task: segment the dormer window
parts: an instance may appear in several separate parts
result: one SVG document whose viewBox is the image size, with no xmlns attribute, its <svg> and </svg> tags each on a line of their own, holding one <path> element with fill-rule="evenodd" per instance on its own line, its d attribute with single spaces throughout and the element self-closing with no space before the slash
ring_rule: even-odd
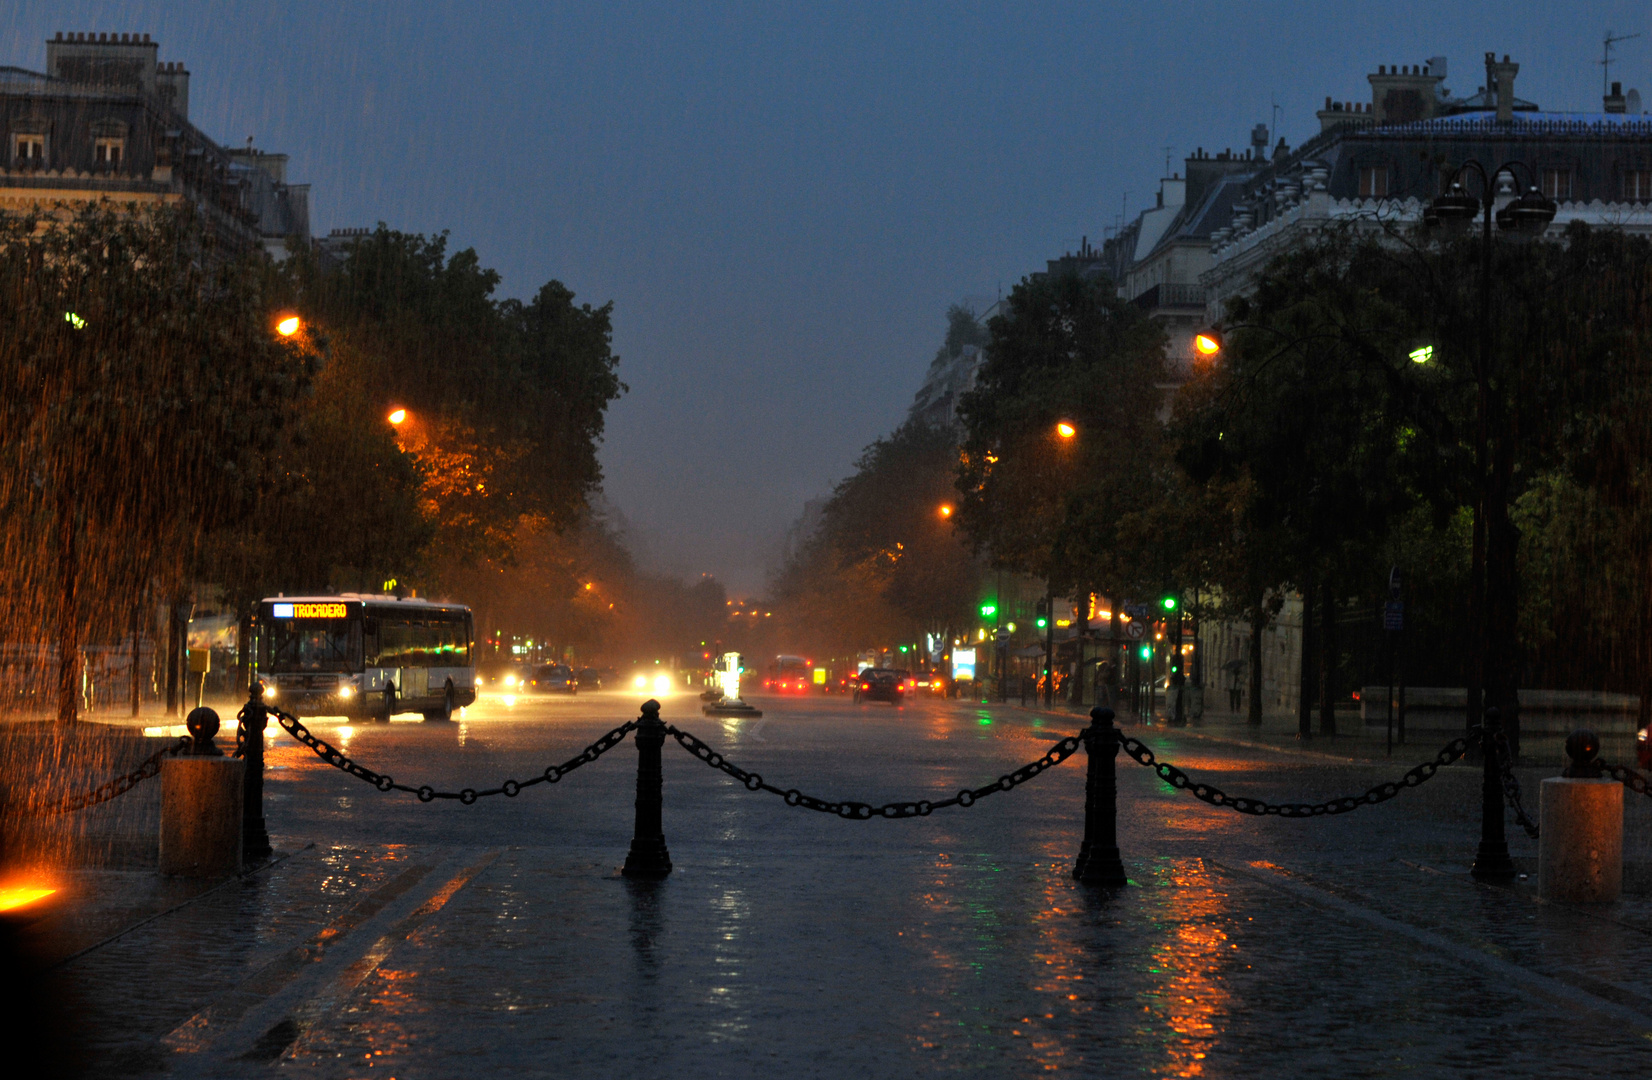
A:
<svg viewBox="0 0 1652 1080">
<path fill-rule="evenodd" d="M 44 134 L 16 134 L 13 141 L 14 160 L 21 164 L 43 164 L 46 156 L 46 138 Z"/>
<path fill-rule="evenodd" d="M 1359 171 L 1359 198 L 1386 198 L 1389 194 L 1389 171 L 1386 165 L 1361 167 Z"/>
<path fill-rule="evenodd" d="M 124 138 L 97 138 L 94 142 L 94 160 L 100 166 L 111 167 L 118 166 L 124 158 Z"/>
</svg>

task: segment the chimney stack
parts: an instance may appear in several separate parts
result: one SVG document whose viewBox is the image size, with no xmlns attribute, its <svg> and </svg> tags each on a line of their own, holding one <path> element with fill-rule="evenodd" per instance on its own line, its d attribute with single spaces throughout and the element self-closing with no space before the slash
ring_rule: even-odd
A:
<svg viewBox="0 0 1652 1080">
<path fill-rule="evenodd" d="M 1488 90 L 1494 94 L 1496 102 L 1496 118 L 1498 122 L 1511 122 L 1514 106 L 1514 82 L 1520 65 L 1511 62 L 1507 53 L 1499 64 L 1494 52 L 1486 52 L 1485 57 Z"/>
<path fill-rule="evenodd" d="M 1622 92 L 1622 82 L 1612 82 L 1610 94 L 1604 95 L 1603 102 L 1604 112 L 1610 114 L 1622 114 L 1627 112 L 1627 100 Z"/>
</svg>

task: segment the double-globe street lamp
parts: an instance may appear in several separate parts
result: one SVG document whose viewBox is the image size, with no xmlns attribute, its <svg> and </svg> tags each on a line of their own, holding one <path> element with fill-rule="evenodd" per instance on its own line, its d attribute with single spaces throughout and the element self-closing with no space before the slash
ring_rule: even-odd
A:
<svg viewBox="0 0 1652 1080">
<path fill-rule="evenodd" d="M 1508 162 L 1489 172 L 1479 161 L 1471 159 L 1454 171 L 1445 191 L 1425 210 L 1424 221 L 1427 226 L 1464 226 L 1482 216 L 1476 355 L 1473 368 L 1476 388 L 1475 475 L 1477 492 L 1471 558 L 1472 649 L 1466 706 L 1468 724 L 1483 724 L 1482 837 L 1471 874 L 1479 879 L 1510 880 L 1517 874 L 1507 851 L 1501 789 L 1500 719 L 1511 717 L 1518 747 L 1518 704 L 1516 680 L 1516 562 L 1518 537 L 1509 515 L 1515 443 L 1502 398 L 1492 390 L 1491 265 L 1494 211 L 1499 232 L 1530 238 L 1541 237 L 1555 217 L 1557 205 L 1531 185 L 1496 210 L 1498 179 L 1505 176 L 1517 187 L 1522 172 L 1530 179 L 1532 170 L 1522 162 Z M 1469 195 L 1461 181 L 1467 172 L 1478 176 L 1481 196 Z"/>
</svg>

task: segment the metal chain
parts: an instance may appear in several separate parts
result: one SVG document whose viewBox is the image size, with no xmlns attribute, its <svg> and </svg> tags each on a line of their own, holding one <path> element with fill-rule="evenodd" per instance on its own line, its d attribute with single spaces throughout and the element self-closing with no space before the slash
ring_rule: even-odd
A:
<svg viewBox="0 0 1652 1080">
<path fill-rule="evenodd" d="M 465 788 L 457 792 L 439 791 L 428 785 L 416 787 L 395 782 L 391 776 L 367 769 L 310 732 L 297 718 L 273 707 L 264 706 L 281 727 L 329 764 L 374 786 L 382 792 L 401 791 L 416 795 L 419 800 L 427 803 L 437 799 L 457 800 L 466 805 L 472 804 L 479 798 L 501 794 L 514 798 L 523 789 L 542 783 L 554 783 L 581 766 L 592 762 L 623 741 L 625 736 L 637 727 L 637 721 L 630 721 L 606 733 L 578 755 L 559 765 L 548 766 L 543 773 L 526 781 L 506 780 L 498 787 L 481 790 Z"/>
<path fill-rule="evenodd" d="M 134 770 L 109 781 L 88 793 L 64 798 L 54 805 L 42 807 L 24 807 L 21 812 L 22 816 L 33 817 L 53 816 L 79 810 L 109 801 L 127 792 L 140 783 L 159 774 L 162 760 L 170 755 L 184 752 L 194 745 L 191 737 L 181 737 L 148 757 Z"/>
<path fill-rule="evenodd" d="M 1158 776 L 1173 787 L 1189 791 L 1197 798 L 1210 804 L 1257 816 L 1279 816 L 1289 818 L 1302 818 L 1346 813 L 1365 805 L 1376 805 L 1393 798 L 1405 789 L 1419 786 L 1435 775 L 1439 769 L 1455 761 L 1465 753 L 1471 736 L 1455 739 L 1439 751 L 1434 760 L 1420 764 L 1407 771 L 1401 779 L 1378 785 L 1357 796 L 1346 796 L 1316 804 L 1295 803 L 1273 804 L 1242 796 L 1231 796 L 1211 785 L 1193 781 L 1185 772 L 1173 765 L 1157 760 L 1152 750 L 1139 740 L 1119 733 L 1119 741 L 1126 752 L 1141 764 L 1154 770 Z"/>
<path fill-rule="evenodd" d="M 1652 782 L 1644 775 L 1632 768 L 1600 762 L 1602 768 L 1606 772 L 1633 791 L 1640 794 L 1652 796 Z"/>
<path fill-rule="evenodd" d="M 698 738 L 669 724 L 665 730 L 688 752 L 711 767 L 729 775 L 751 791 L 764 791 L 781 797 L 788 806 L 805 808 L 851 820 L 868 820 L 879 817 L 893 819 L 928 816 L 934 810 L 955 806 L 969 807 L 980 799 L 999 791 L 1008 791 L 1067 759 L 1082 745 L 1082 736 L 1067 737 L 1052 745 L 1045 755 L 982 787 L 960 790 L 954 797 L 937 801 L 923 800 L 894 802 L 878 806 L 850 800 L 830 801 L 803 794 L 795 789 L 781 789 L 764 781 L 760 774 L 749 772 L 734 765 Z"/>
<path fill-rule="evenodd" d="M 1519 782 L 1513 771 L 1512 757 L 1504 730 L 1498 729 L 1496 738 L 1501 765 L 1501 780 L 1506 804 L 1513 810 L 1516 821 L 1531 839 L 1538 839 L 1540 832 L 1538 824 L 1533 822 L 1523 807 Z"/>
</svg>

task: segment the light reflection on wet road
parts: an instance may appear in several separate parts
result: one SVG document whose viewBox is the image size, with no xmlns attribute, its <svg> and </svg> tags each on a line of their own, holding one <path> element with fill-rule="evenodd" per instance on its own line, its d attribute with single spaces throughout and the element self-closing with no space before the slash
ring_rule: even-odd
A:
<svg viewBox="0 0 1652 1080">
<path fill-rule="evenodd" d="M 1080 835 L 1084 754 L 1016 790 L 918 820 L 845 822 L 751 793 L 666 743 L 665 832 L 677 870 L 665 883 L 638 886 L 616 875 L 630 836 L 636 753 L 629 742 L 557 783 L 466 807 L 383 794 L 332 769 L 282 735 L 271 740 L 268 819 L 279 850 L 317 844 L 243 888 L 200 901 L 189 920 L 163 919 L 71 965 L 98 1026 L 93 1055 L 132 1074 L 263 1075 L 276 1068 L 324 1076 L 448 1077 L 515 1065 L 530 1075 L 613 1077 L 1004 1075 L 1305 1076 L 1451 1075 L 1452 1071 L 1582 1075 L 1646 1065 L 1652 1012 L 1640 974 L 1652 955 L 1652 922 L 1643 901 L 1626 903 L 1617 922 L 1583 921 L 1509 892 L 1487 893 L 1459 874 L 1473 850 L 1477 775 L 1459 768 L 1385 806 L 1308 822 L 1245 818 L 1196 803 L 1121 756 L 1121 846 L 1135 887 L 1115 897 L 1082 889 L 1068 876 Z M 778 786 L 871 802 L 951 795 L 1035 758 L 1080 721 L 938 701 L 856 707 L 839 699 L 765 700 L 762 721 L 706 719 L 684 698 L 667 701 L 664 715 Z M 403 782 L 482 787 L 534 774 L 635 713 L 631 698 L 608 694 L 506 707 L 486 701 L 452 724 L 312 725 L 317 734 Z M 1166 757 L 1247 794 L 1278 798 L 1355 791 L 1396 770 L 1237 750 L 1156 730 L 1142 735 Z M 1338 898 L 1543 971 L 1572 955 L 1613 995 L 1559 1001 L 1269 883 L 1273 865 Z M 245 1010 L 190 1039 L 161 1037 L 229 999 Z M 403 894 L 387 895 L 410 862 L 432 868 Z M 305 941 L 319 941 L 313 960 L 280 960 Z M 1587 1062 L 1566 1048 L 1591 1044 Z"/>
</svg>

